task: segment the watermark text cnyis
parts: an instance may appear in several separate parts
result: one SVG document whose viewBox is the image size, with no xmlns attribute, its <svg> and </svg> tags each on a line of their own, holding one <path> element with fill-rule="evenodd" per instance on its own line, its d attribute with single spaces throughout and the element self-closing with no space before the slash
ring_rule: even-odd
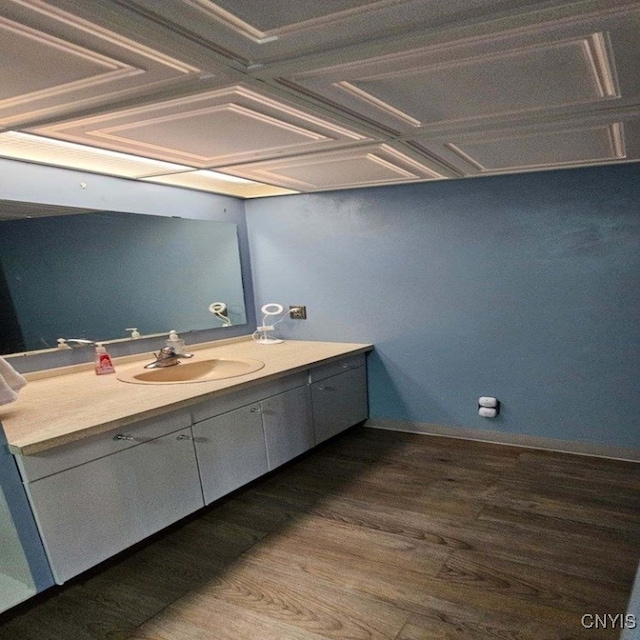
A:
<svg viewBox="0 0 640 640">
<path fill-rule="evenodd" d="M 581 624 L 583 628 L 588 629 L 636 629 L 638 625 L 637 619 L 634 614 L 625 614 L 621 613 L 615 614 L 608 614 L 586 613 L 581 618 Z"/>
</svg>

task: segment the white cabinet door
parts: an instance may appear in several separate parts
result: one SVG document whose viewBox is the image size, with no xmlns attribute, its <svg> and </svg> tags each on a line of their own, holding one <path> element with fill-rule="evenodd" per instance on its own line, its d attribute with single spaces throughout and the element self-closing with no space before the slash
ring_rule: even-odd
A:
<svg viewBox="0 0 640 640">
<path fill-rule="evenodd" d="M 268 471 L 267 457 L 260 405 L 256 403 L 205 420 L 193 426 L 193 432 L 205 503 L 208 504 L 255 479 Z"/>
<path fill-rule="evenodd" d="M 187 428 L 66 470 L 31 483 L 27 487 L 46 551 L 57 583 L 61 584 L 80 573 L 203 506 L 203 501 L 191 432 L 191 428 Z"/>
<path fill-rule="evenodd" d="M 269 471 L 314 447 L 314 436 L 311 418 L 309 386 L 305 385 L 261 401 L 262 416 L 267 449 L 268 465 Z"/>
<path fill-rule="evenodd" d="M 367 388 L 366 381 L 366 367 L 362 366 L 333 376 L 312 384 L 311 389 L 313 416 L 313 422 L 315 434 L 315 445 L 368 418 Z"/>
</svg>

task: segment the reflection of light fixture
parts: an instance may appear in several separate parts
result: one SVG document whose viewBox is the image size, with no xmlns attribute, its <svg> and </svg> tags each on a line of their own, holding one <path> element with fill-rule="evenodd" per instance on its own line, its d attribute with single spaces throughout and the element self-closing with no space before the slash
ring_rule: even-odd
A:
<svg viewBox="0 0 640 640">
<path fill-rule="evenodd" d="M 231 321 L 228 316 L 228 308 L 226 304 L 222 302 L 213 302 L 209 307 L 209 311 L 222 321 L 224 327 L 228 327 L 232 325 Z"/>
<path fill-rule="evenodd" d="M 257 327 L 256 331 L 253 336 L 258 343 L 266 345 L 280 344 L 284 342 L 283 340 L 269 336 L 268 333 L 274 330 L 275 325 L 282 321 L 285 315 L 276 322 L 270 325 L 267 324 L 267 321 L 270 316 L 276 316 L 282 314 L 284 310 L 282 305 L 275 303 L 271 303 L 263 305 L 261 309 L 263 315 L 262 326 Z"/>
</svg>

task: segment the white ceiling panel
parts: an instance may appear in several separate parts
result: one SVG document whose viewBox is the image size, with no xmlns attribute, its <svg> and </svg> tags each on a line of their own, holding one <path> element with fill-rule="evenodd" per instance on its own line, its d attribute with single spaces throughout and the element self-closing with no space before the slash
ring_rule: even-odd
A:
<svg viewBox="0 0 640 640">
<path fill-rule="evenodd" d="M 315 0 L 185 0 L 181 2 L 150 0 L 128 0 L 127 5 L 161 23 L 177 25 L 184 31 L 216 48 L 250 64 L 265 64 L 352 46 L 356 43 L 373 43 L 380 40 L 388 41 L 388 46 L 395 48 L 392 41 L 409 33 L 424 34 L 449 25 L 482 23 L 489 16 L 508 17 L 522 11 L 548 7 L 550 3 L 544 0 L 333 0 L 322 2 Z M 78 0 L 57 0 L 66 5 L 83 4 Z"/>
<path fill-rule="evenodd" d="M 566 111 L 610 107 L 614 101 L 624 105 L 637 103 L 640 97 L 640 8 L 636 5 L 585 16 L 579 19 L 547 23 L 526 29 L 501 32 L 486 38 L 467 38 L 457 42 L 424 46 L 393 54 L 386 53 L 357 60 L 350 60 L 284 76 L 281 81 L 351 113 L 377 123 L 398 134 L 408 134 L 413 129 L 453 126 L 465 121 L 476 121 L 484 118 L 507 119 L 526 114 L 534 116 L 546 111 Z"/>
<path fill-rule="evenodd" d="M 227 172 L 259 181 L 268 182 L 301 191 L 312 191 L 386 184 L 392 184 L 439 179 L 447 177 L 426 162 L 420 162 L 385 143 L 291 158 L 265 161 L 226 168 Z"/>
<path fill-rule="evenodd" d="M 510 137 L 504 135 L 479 139 L 470 139 L 457 143 L 447 143 L 447 147 L 464 160 L 477 167 L 481 172 L 494 171 L 518 171 L 549 166 L 559 167 L 564 165 L 591 164 L 598 162 L 620 160 L 626 158 L 622 124 L 616 123 L 609 125 L 600 125 L 576 129 L 534 133 Z"/>
<path fill-rule="evenodd" d="M 145 86 L 155 88 L 197 75 L 200 69 L 103 28 L 36 0 L 4 0 L 0 9 L 0 126 L 6 127 L 103 103 L 140 91 Z"/>
<path fill-rule="evenodd" d="M 485 130 L 434 137 L 416 138 L 410 142 L 411 147 L 439 158 L 465 175 L 500 173 L 516 173 L 534 170 L 584 166 L 636 161 L 640 158 L 640 108 L 628 112 L 618 120 L 596 116 L 579 121 L 572 120 L 508 129 Z"/>
<path fill-rule="evenodd" d="M 200 168 L 211 167 L 268 156 L 306 152 L 352 142 L 358 142 L 368 139 L 364 135 L 304 112 L 287 104 L 241 86 L 234 86 L 225 89 L 185 96 L 180 98 L 33 129 L 34 133 L 156 158 L 171 162 L 179 162 Z"/>
<path fill-rule="evenodd" d="M 397 5 L 401 3 L 376 0 L 331 0 L 331 2 L 317 2 L 317 0 L 299 0 L 294 4 L 286 0 L 271 0 L 267 4 L 261 0 L 220 0 L 213 2 L 206 0 L 194 0 L 193 5 L 202 7 L 203 11 L 208 11 L 222 19 L 235 22 L 239 31 L 243 25 L 246 36 L 256 34 L 263 38 L 296 29 L 309 28 L 320 23 L 334 22 L 340 18 L 356 15 L 362 17 L 365 12 L 370 12 L 387 5 Z"/>
<path fill-rule="evenodd" d="M 395 117 L 395 127 L 403 128 L 403 124 L 416 127 L 430 124 L 508 115 L 548 108 L 576 105 L 617 97 L 619 93 L 607 50 L 606 37 L 601 33 L 594 33 L 584 38 L 540 44 L 461 60 L 423 66 L 417 64 L 409 69 L 389 71 L 377 75 L 333 83 L 337 88 L 361 101 L 367 112 L 371 115 L 376 108 L 386 116 L 385 120 L 391 124 Z"/>
</svg>

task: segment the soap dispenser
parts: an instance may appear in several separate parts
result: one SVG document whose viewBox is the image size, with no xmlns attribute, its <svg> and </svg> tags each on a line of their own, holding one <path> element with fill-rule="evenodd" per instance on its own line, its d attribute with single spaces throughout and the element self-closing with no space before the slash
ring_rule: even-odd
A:
<svg viewBox="0 0 640 640">
<path fill-rule="evenodd" d="M 171 330 L 169 333 L 169 336 L 166 342 L 166 346 L 173 348 L 175 354 L 185 354 L 185 344 L 184 340 L 180 338 L 175 330 Z"/>
<path fill-rule="evenodd" d="M 111 373 L 115 373 L 115 369 L 112 360 L 102 343 L 96 343 L 95 360 L 95 374 L 100 375 Z"/>
</svg>

